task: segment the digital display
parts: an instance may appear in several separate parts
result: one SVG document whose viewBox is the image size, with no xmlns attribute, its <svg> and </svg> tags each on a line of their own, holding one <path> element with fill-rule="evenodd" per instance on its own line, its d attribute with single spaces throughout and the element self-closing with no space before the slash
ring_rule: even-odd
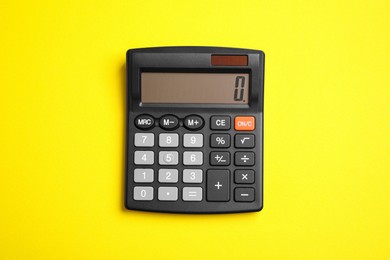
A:
<svg viewBox="0 0 390 260">
<path fill-rule="evenodd" d="M 249 73 L 176 73 L 154 72 L 143 72 L 141 75 L 141 102 L 145 104 L 161 103 L 174 104 L 234 104 L 238 105 L 243 104 L 248 104 L 249 80 Z"/>
</svg>

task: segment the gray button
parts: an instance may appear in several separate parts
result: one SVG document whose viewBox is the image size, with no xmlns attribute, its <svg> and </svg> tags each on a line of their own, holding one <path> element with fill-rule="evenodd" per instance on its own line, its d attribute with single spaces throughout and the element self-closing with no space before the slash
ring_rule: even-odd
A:
<svg viewBox="0 0 390 260">
<path fill-rule="evenodd" d="M 237 134 L 235 137 L 235 147 L 238 148 L 253 148 L 255 145 L 255 136 L 252 134 Z"/>
<path fill-rule="evenodd" d="M 183 182 L 186 183 L 202 183 L 203 179 L 203 173 L 201 169 L 187 169 L 183 170 Z"/>
<path fill-rule="evenodd" d="M 184 147 L 203 147 L 203 135 L 201 134 L 184 134 L 184 141 L 183 143 Z"/>
<path fill-rule="evenodd" d="M 184 187 L 183 190 L 183 201 L 201 201 L 202 199 L 202 188 L 200 187 Z"/>
<path fill-rule="evenodd" d="M 158 199 L 161 201 L 177 201 L 178 199 L 178 188 L 176 187 L 159 187 L 158 190 Z"/>
<path fill-rule="evenodd" d="M 154 152 L 152 151 L 135 151 L 134 156 L 134 163 L 137 165 L 152 165 L 154 162 Z"/>
<path fill-rule="evenodd" d="M 135 169 L 134 172 L 134 182 L 139 183 L 149 183 L 153 182 L 154 178 L 154 173 L 153 169 Z"/>
<path fill-rule="evenodd" d="M 178 152 L 176 151 L 160 151 L 159 154 L 159 164 L 162 165 L 177 165 L 178 163 Z"/>
<path fill-rule="evenodd" d="M 176 169 L 160 169 L 159 172 L 158 178 L 160 183 L 177 183 L 178 181 L 178 170 Z"/>
<path fill-rule="evenodd" d="M 159 146 L 162 147 L 178 147 L 179 145 L 179 135 L 177 134 L 163 134 L 163 133 L 159 135 Z"/>
<path fill-rule="evenodd" d="M 146 187 L 136 186 L 135 188 L 134 186 L 133 199 L 136 200 L 141 200 L 148 201 L 153 200 L 153 187 Z"/>
<path fill-rule="evenodd" d="M 188 151 L 183 153 L 183 164 L 186 165 L 202 165 L 203 163 L 203 153 L 201 152 Z"/>
<path fill-rule="evenodd" d="M 134 145 L 137 147 L 153 147 L 154 145 L 154 134 L 152 133 L 136 133 L 134 137 Z"/>
</svg>

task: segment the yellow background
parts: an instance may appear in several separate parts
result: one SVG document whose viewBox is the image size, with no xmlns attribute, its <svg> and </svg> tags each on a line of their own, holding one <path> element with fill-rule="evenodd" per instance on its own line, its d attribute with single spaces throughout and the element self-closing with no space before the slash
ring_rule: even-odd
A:
<svg viewBox="0 0 390 260">
<path fill-rule="evenodd" d="M 375 1 L 202 1 L 21 1 L 1 0 L 0 6 L 0 259 L 265 259 L 390 259 L 390 4 L 389 0 Z M 265 207 L 260 213 L 221 215 L 178 215 L 127 211 L 123 209 L 124 146 L 125 138 L 125 53 L 129 48 L 171 45 L 225 46 L 260 49 L 266 53 L 265 104 Z"/>
</svg>

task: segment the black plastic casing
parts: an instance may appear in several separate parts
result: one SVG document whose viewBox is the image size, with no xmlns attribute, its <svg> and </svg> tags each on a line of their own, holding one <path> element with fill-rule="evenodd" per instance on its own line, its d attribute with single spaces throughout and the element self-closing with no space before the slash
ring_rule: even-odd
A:
<svg viewBox="0 0 390 260">
<path fill-rule="evenodd" d="M 127 134 L 126 156 L 125 205 L 126 209 L 161 212 L 182 213 L 227 213 L 260 211 L 263 206 L 263 138 L 264 52 L 257 50 L 215 47 L 159 47 L 155 48 L 130 49 L 127 53 Z M 143 72 L 187 72 L 250 73 L 249 97 L 248 105 L 210 104 L 141 104 L 141 74 Z M 206 187 L 207 173 L 208 169 L 230 169 L 230 200 L 226 202 L 209 202 L 206 198 Z M 155 164 L 151 166 L 144 166 L 134 165 L 134 133 L 155 133 L 155 147 L 138 149 L 154 151 L 154 157 Z M 222 55 L 248 55 L 248 66 L 212 66 L 210 57 L 215 54 Z M 254 131 L 234 131 L 234 116 L 254 115 L 256 122 L 256 127 Z M 255 134 L 255 149 L 234 149 L 234 135 L 238 133 L 248 133 Z M 160 150 L 166 151 L 170 150 L 179 152 L 179 165 L 172 167 L 158 166 L 158 154 Z M 250 151 L 255 152 L 255 165 L 251 167 L 242 167 L 234 166 L 234 153 L 238 151 Z M 145 184 L 133 183 L 133 172 L 135 168 L 154 168 L 154 182 Z M 158 143 L 158 134 L 171 132 L 180 135 L 179 148 L 159 148 Z M 182 171 L 189 168 L 198 168 L 203 169 L 203 182 L 199 184 L 183 184 L 182 179 Z M 183 151 L 202 151 L 204 164 L 200 167 L 183 166 L 182 161 Z M 210 137 L 211 133 L 228 133 L 231 137 L 231 147 L 226 149 L 210 148 Z M 227 166 L 210 166 L 209 161 L 210 151 L 229 151 L 231 155 L 231 164 Z M 255 184 L 234 184 L 234 173 L 235 169 L 255 169 Z M 158 168 L 175 168 L 179 170 L 179 183 L 158 183 Z M 174 186 L 179 188 L 178 201 L 159 201 L 157 197 L 157 189 L 161 186 Z M 200 148 L 184 148 L 182 138 L 184 133 L 202 133 L 204 137 L 204 146 Z M 199 202 L 192 202 L 182 201 L 182 187 L 203 187 L 203 200 Z M 134 186 L 152 186 L 154 190 L 154 197 L 152 201 L 133 201 L 133 190 Z M 158 125 L 158 119 L 164 115 L 172 114 L 180 118 L 180 128 L 170 131 L 161 129 Z M 210 130 L 210 117 L 220 115 L 228 115 L 231 119 L 231 130 Z M 234 197 L 234 188 L 249 187 L 255 188 L 255 200 L 251 202 L 235 202 Z M 198 131 L 189 131 L 183 127 L 183 119 L 189 115 L 200 115 L 205 121 L 204 127 Z M 155 127 L 149 130 L 139 130 L 134 123 L 136 117 L 142 114 L 149 114 L 155 118 Z"/>
</svg>

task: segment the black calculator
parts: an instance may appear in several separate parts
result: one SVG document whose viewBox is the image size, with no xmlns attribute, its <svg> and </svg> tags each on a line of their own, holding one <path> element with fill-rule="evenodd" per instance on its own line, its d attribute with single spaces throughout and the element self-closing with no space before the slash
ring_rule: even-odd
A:
<svg viewBox="0 0 390 260">
<path fill-rule="evenodd" d="M 226 213 L 260 211 L 263 206 L 263 110 L 264 52 L 257 50 L 215 47 L 159 47 L 155 48 L 129 49 L 127 53 L 127 148 L 126 159 L 125 208 L 133 210 L 179 213 Z"/>
</svg>

